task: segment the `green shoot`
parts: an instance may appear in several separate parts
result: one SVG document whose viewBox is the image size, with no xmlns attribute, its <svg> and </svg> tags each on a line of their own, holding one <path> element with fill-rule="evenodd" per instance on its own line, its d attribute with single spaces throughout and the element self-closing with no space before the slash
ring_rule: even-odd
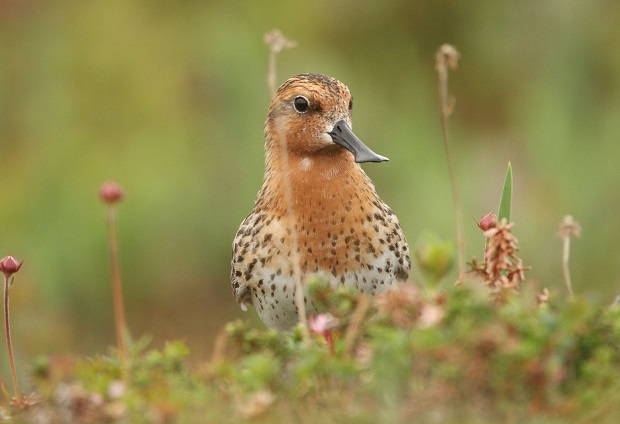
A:
<svg viewBox="0 0 620 424">
<path fill-rule="evenodd" d="M 512 179 L 512 169 L 511 164 L 509 161 L 501 197 L 498 214 L 498 218 L 501 222 L 501 219 L 505 217 L 507 222 L 510 222 L 511 211 L 512 197 L 512 190 L 513 186 Z"/>
</svg>

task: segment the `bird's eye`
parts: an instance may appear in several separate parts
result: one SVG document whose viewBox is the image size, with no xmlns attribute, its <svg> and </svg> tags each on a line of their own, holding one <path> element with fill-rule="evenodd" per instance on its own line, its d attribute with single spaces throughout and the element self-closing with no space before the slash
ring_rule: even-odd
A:
<svg viewBox="0 0 620 424">
<path fill-rule="evenodd" d="M 304 113 L 308 111 L 309 109 L 309 103 L 308 99 L 302 96 L 298 96 L 294 99 L 293 103 L 295 110 L 299 113 Z"/>
</svg>

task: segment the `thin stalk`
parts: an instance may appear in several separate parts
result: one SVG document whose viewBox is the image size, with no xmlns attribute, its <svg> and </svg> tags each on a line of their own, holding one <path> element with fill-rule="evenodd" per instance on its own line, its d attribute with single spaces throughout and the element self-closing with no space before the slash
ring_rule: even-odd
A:
<svg viewBox="0 0 620 424">
<path fill-rule="evenodd" d="M 569 268 L 570 243 L 570 238 L 571 237 L 567 236 L 563 238 L 563 247 L 562 262 L 563 274 L 568 290 L 570 299 L 574 299 L 574 293 L 573 291 Z"/>
<path fill-rule="evenodd" d="M 123 298 L 120 271 L 118 249 L 118 244 L 116 230 L 116 219 L 115 206 L 109 205 L 107 212 L 107 219 L 110 259 L 112 279 L 113 298 L 115 314 L 115 321 L 117 345 L 121 359 L 124 363 L 126 356 L 125 333 L 125 319 Z"/>
<path fill-rule="evenodd" d="M 271 48 L 269 57 L 268 80 L 268 85 L 272 98 L 276 93 L 276 57 L 278 52 L 273 48 Z"/>
<path fill-rule="evenodd" d="M 9 298 L 10 286 L 12 282 L 13 276 L 9 277 L 5 276 L 4 281 L 4 309 L 5 329 L 8 353 L 10 364 L 15 395 L 15 400 L 18 406 L 21 404 L 21 400 L 14 361 L 13 351 L 12 347 L 11 338 L 10 324 L 9 303 Z"/>
<path fill-rule="evenodd" d="M 346 331 L 344 341 L 344 356 L 347 358 L 351 358 L 356 340 L 360 332 L 361 325 L 370 305 L 370 298 L 364 295 L 358 297 L 359 300 L 357 305 L 351 316 L 351 319 Z"/>
<path fill-rule="evenodd" d="M 288 151 L 285 143 L 281 143 L 280 148 L 284 177 L 284 190 L 287 214 L 291 233 L 293 276 L 295 284 L 295 301 L 297 308 L 298 320 L 301 325 L 302 336 L 305 343 L 310 345 L 310 338 L 308 328 L 304 295 L 304 288 L 302 283 L 299 250 L 298 234 L 294 229 L 295 216 L 293 203 L 292 188 L 290 177 L 290 170 L 288 158 Z M 272 97 L 276 95 L 276 57 L 283 47 L 291 47 L 295 45 L 284 37 L 278 31 L 274 31 L 265 38 L 270 47 L 268 78 L 269 87 Z"/>
<path fill-rule="evenodd" d="M 308 344 L 310 340 L 307 324 L 307 320 L 304 293 L 304 288 L 302 283 L 300 261 L 298 235 L 294 228 L 294 221 L 295 217 L 292 196 L 292 189 L 290 181 L 290 171 L 288 163 L 288 153 L 285 145 L 282 142 L 281 149 L 284 166 L 283 170 L 286 176 L 284 186 L 288 218 L 291 229 L 292 258 L 293 276 L 295 283 L 295 301 L 298 313 L 298 319 L 302 326 L 302 336 Z"/>
<path fill-rule="evenodd" d="M 569 269 L 570 241 L 571 237 L 580 237 L 582 229 L 578 222 L 577 223 L 571 215 L 566 215 L 560 225 L 560 230 L 558 234 L 563 243 L 562 256 L 562 265 L 564 278 L 569 294 L 570 299 L 574 299 L 574 294 Z"/>
<path fill-rule="evenodd" d="M 450 97 L 448 89 L 448 81 L 449 69 L 456 69 L 458 61 L 459 54 L 454 47 L 444 44 L 438 50 L 436 56 L 436 68 L 439 80 L 438 89 L 439 87 L 440 110 L 443 141 L 448 167 L 451 188 L 455 214 L 457 251 L 457 262 L 459 273 L 459 281 L 463 278 L 466 272 L 465 249 L 465 241 L 462 217 L 462 207 L 458 188 L 458 184 L 455 166 L 451 148 L 449 122 L 449 118 L 452 113 L 454 104 L 454 100 Z"/>
</svg>

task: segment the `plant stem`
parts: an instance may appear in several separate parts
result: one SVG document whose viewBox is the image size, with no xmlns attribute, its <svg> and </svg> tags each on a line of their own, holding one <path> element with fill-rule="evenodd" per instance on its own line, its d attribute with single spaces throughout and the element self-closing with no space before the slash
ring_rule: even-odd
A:
<svg viewBox="0 0 620 424">
<path fill-rule="evenodd" d="M 125 319 L 123 298 L 120 271 L 118 249 L 118 244 L 116 232 L 116 215 L 114 206 L 110 205 L 107 212 L 107 218 L 110 258 L 112 278 L 113 299 L 115 314 L 115 320 L 117 345 L 121 359 L 123 363 L 126 357 L 125 334 Z"/>
<path fill-rule="evenodd" d="M 268 82 L 268 86 L 272 97 L 276 95 L 276 59 L 277 53 L 274 48 L 271 48 L 269 58 Z"/>
<path fill-rule="evenodd" d="M 358 303 L 351 316 L 351 319 L 346 331 L 344 341 L 344 354 L 345 358 L 351 358 L 355 342 L 359 334 L 362 323 L 367 311 L 370 306 L 370 298 L 365 295 L 358 296 Z"/>
<path fill-rule="evenodd" d="M 307 324 L 307 320 L 303 286 L 301 276 L 298 235 L 294 228 L 295 216 L 292 198 L 292 189 L 290 179 L 290 170 L 288 160 L 288 153 L 285 144 L 281 143 L 281 150 L 283 170 L 285 175 L 284 184 L 285 197 L 289 229 L 292 228 L 290 233 L 292 254 L 291 258 L 293 269 L 293 276 L 295 283 L 295 301 L 297 308 L 298 316 L 298 320 L 302 325 L 302 336 L 308 344 L 310 340 Z"/>
<path fill-rule="evenodd" d="M 301 325 L 302 337 L 306 344 L 310 345 L 310 338 L 308 328 L 304 295 L 304 288 L 302 283 L 300 261 L 298 246 L 298 235 L 294 228 L 295 218 L 292 195 L 292 188 L 290 180 L 290 170 L 288 158 L 288 151 L 285 143 L 280 143 L 280 150 L 285 178 L 284 179 L 284 190 L 289 228 L 291 228 L 291 240 L 293 275 L 295 283 L 295 303 L 297 307 L 298 320 Z M 278 33 L 272 32 L 275 36 L 269 40 L 270 51 L 268 77 L 269 88 L 272 96 L 276 95 L 276 57 L 283 47 L 287 45 L 292 46 L 291 42 L 285 39 Z"/>
<path fill-rule="evenodd" d="M 288 152 L 285 143 L 281 143 L 280 147 L 283 167 L 283 172 L 285 176 L 284 181 L 284 189 L 289 229 L 292 228 L 290 233 L 292 254 L 291 258 L 293 269 L 293 276 L 295 283 L 295 301 L 297 308 L 298 316 L 298 320 L 301 324 L 302 332 L 302 336 L 305 342 L 309 344 L 310 340 L 308 328 L 304 295 L 304 288 L 302 283 L 299 250 L 298 235 L 294 228 L 295 216 L 292 197 L 292 188 L 290 180 L 290 171 L 288 159 Z"/>
<path fill-rule="evenodd" d="M 457 261 L 459 272 L 459 281 L 463 278 L 466 272 L 465 253 L 465 241 L 462 218 L 462 208 L 458 189 L 458 185 L 455 167 L 451 149 L 449 125 L 449 117 L 452 113 L 454 100 L 450 98 L 448 90 L 448 80 L 449 68 L 456 69 L 459 54 L 454 47 L 444 44 L 438 50 L 436 56 L 436 69 L 438 73 L 439 82 L 438 86 L 439 90 L 441 122 L 443 141 L 448 167 L 453 201 L 455 214 L 457 247 Z"/>
<path fill-rule="evenodd" d="M 14 361 L 11 339 L 10 325 L 9 302 L 9 295 L 11 282 L 13 277 L 7 278 L 5 275 L 4 282 L 4 308 L 5 328 L 8 352 L 14 388 L 15 394 L 15 400 L 19 406 L 21 404 L 21 400 Z"/>
<path fill-rule="evenodd" d="M 564 277 L 568 290 L 570 298 L 574 300 L 574 294 L 573 292 L 571 279 L 569 269 L 570 240 L 570 236 L 565 236 L 567 237 L 563 237 L 563 253 L 562 257 L 563 273 Z"/>
<path fill-rule="evenodd" d="M 563 243 L 562 262 L 563 273 L 566 285 L 571 299 L 574 299 L 574 295 L 570 276 L 569 267 L 570 241 L 571 236 L 579 238 L 582 230 L 580 225 L 574 219 L 571 215 L 565 215 L 560 225 L 560 230 L 558 234 Z"/>
</svg>

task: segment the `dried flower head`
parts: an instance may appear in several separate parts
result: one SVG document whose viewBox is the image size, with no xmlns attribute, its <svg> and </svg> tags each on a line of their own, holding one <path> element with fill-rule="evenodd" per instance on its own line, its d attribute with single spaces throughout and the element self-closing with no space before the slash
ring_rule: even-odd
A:
<svg viewBox="0 0 620 424">
<path fill-rule="evenodd" d="M 446 67 L 450 69 L 455 70 L 458 66 L 458 61 L 460 57 L 460 54 L 455 47 L 449 44 L 441 45 L 436 54 L 436 67 L 439 72 L 445 72 Z"/>
<path fill-rule="evenodd" d="M 105 202 L 111 205 L 123 199 L 124 194 L 123 190 L 120 185 L 113 181 L 108 181 L 102 185 L 99 191 L 100 198 Z"/>
<path fill-rule="evenodd" d="M 489 240 L 489 244 L 485 253 L 485 260 L 487 264 L 487 269 L 494 280 L 499 279 L 501 274 L 505 271 L 513 271 L 520 281 L 524 280 L 522 265 L 522 260 L 515 255 L 518 250 L 518 241 L 511 231 L 515 223 L 507 223 L 506 219 L 502 217 L 502 221 L 497 226 L 484 232 L 485 236 Z"/>
<path fill-rule="evenodd" d="M 0 271 L 4 274 L 7 279 L 11 277 L 14 273 L 18 272 L 22 265 L 24 261 L 19 261 L 11 255 L 8 255 L 0 261 Z"/>
<path fill-rule="evenodd" d="M 518 249 L 518 241 L 512 232 L 514 223 L 508 223 L 506 219 L 502 218 L 495 227 L 490 228 L 483 233 L 487 239 L 487 246 L 485 252 L 485 261 L 479 264 L 474 257 L 470 265 L 471 271 L 479 275 L 490 290 L 495 299 L 498 304 L 504 303 L 509 295 L 518 293 L 520 285 L 524 280 L 524 271 L 528 269 L 523 266 L 523 260 L 517 256 Z"/>
<path fill-rule="evenodd" d="M 558 235 L 561 239 L 565 239 L 572 236 L 576 238 L 580 238 L 581 236 L 582 229 L 578 222 L 574 220 L 574 218 L 570 215 L 565 215 L 559 229 Z"/>
<path fill-rule="evenodd" d="M 288 39 L 284 36 L 280 30 L 275 29 L 265 34 L 264 38 L 264 42 L 268 45 L 273 53 L 278 53 L 286 48 L 292 48 L 297 45 L 295 41 Z"/>
<path fill-rule="evenodd" d="M 441 101 L 441 112 L 443 119 L 445 119 L 452 114 L 452 110 L 454 109 L 454 97 L 448 95 L 448 72 L 450 69 L 454 70 L 458 67 L 460 54 L 455 47 L 448 44 L 444 44 L 440 46 L 435 55 L 435 69 L 439 78 L 439 94 Z"/>
</svg>

